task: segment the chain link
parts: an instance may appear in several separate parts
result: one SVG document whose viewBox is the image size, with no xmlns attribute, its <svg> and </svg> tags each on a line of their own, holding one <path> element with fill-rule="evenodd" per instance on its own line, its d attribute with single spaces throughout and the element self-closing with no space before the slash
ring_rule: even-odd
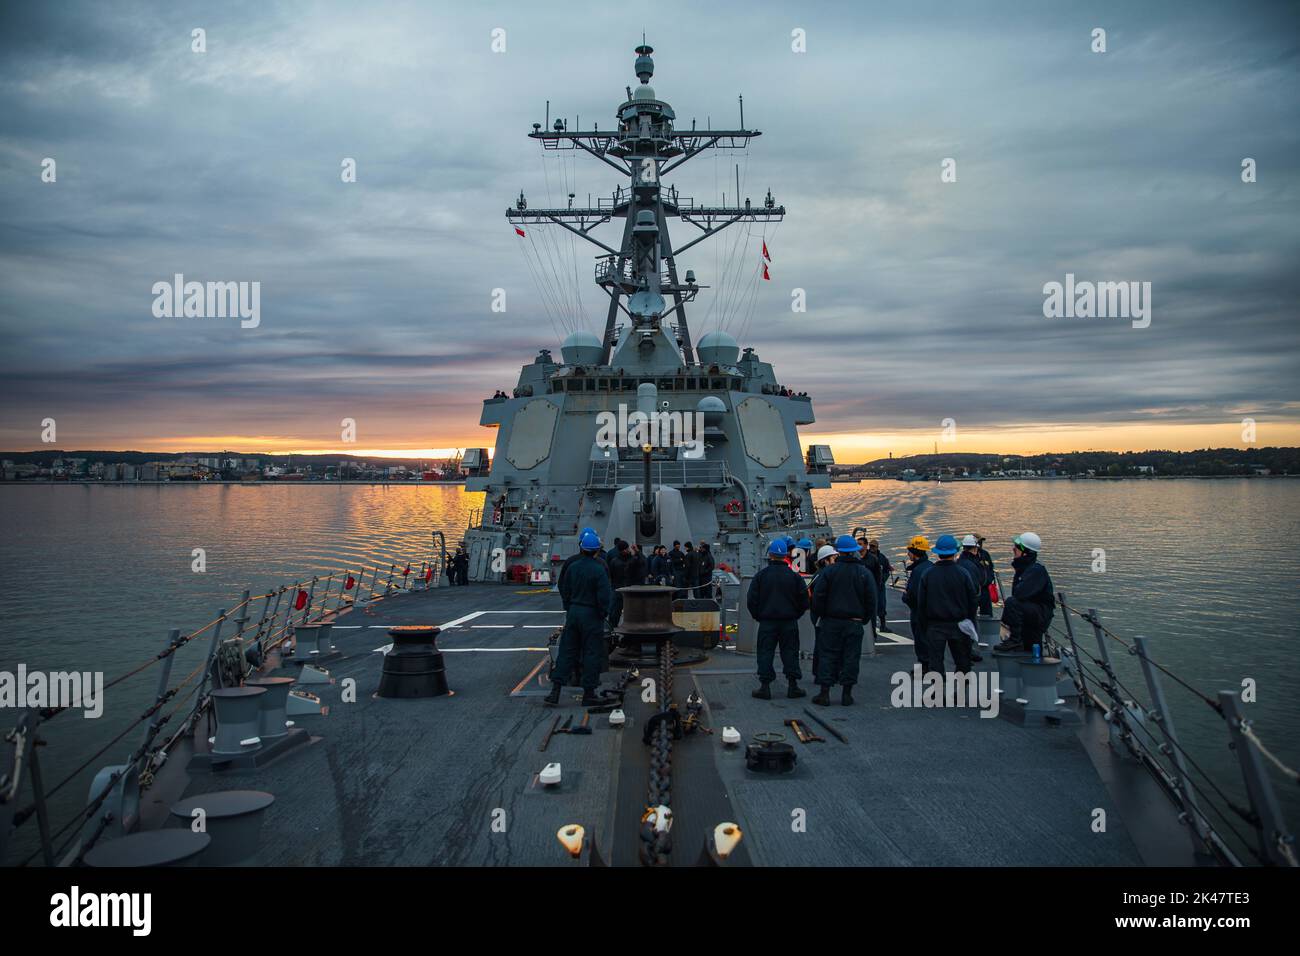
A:
<svg viewBox="0 0 1300 956">
<path fill-rule="evenodd" d="M 671 828 L 672 745 L 674 737 L 680 735 L 680 726 L 673 694 L 673 667 L 675 651 L 672 641 L 664 641 L 660 648 L 659 661 L 659 712 L 651 719 L 657 721 L 649 743 L 651 750 L 649 764 L 646 810 L 642 817 L 640 834 L 642 842 L 640 854 L 641 863 L 647 866 L 669 866 L 672 847 Z"/>
</svg>

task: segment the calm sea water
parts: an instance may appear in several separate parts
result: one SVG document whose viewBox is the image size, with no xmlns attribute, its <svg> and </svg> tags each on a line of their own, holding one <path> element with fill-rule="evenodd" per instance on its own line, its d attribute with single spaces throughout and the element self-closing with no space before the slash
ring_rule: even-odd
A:
<svg viewBox="0 0 1300 956">
<path fill-rule="evenodd" d="M 1036 530 L 1044 540 L 1043 560 L 1074 606 L 1099 608 L 1108 626 L 1122 636 L 1145 635 L 1152 641 L 1152 657 L 1208 694 L 1256 680 L 1259 700 L 1247 708 L 1261 737 L 1291 766 L 1300 765 L 1300 668 L 1296 662 L 1300 618 L 1300 483 L 1287 480 L 1105 482 L 1034 481 L 938 484 L 879 481 L 838 485 L 816 495 L 839 531 L 865 525 L 899 565 L 903 544 L 912 534 L 981 533 L 1009 584 L 1010 538 L 1022 530 Z M 0 485 L 0 670 L 13 671 L 20 661 L 37 670 L 96 670 L 119 675 L 161 649 L 169 629 L 194 630 L 237 601 L 243 587 L 258 593 L 308 576 L 426 557 L 436 528 L 453 542 L 483 498 L 455 486 L 303 485 L 297 486 L 176 484 L 156 486 Z M 47 784 L 53 784 L 105 744 L 152 701 L 155 677 L 152 669 L 113 692 L 101 720 L 66 713 L 47 727 L 51 745 L 42 751 Z M 1245 799 L 1221 719 L 1190 694 L 1171 684 L 1166 686 L 1185 746 L 1235 799 Z M 78 779 L 53 801 L 60 821 L 84 799 L 89 779 Z M 1135 661 L 1121 657 L 1116 664 L 1124 684 L 1147 698 Z M 173 674 L 188 675 L 207 651 L 201 639 L 179 657 Z M 1293 787 L 1279 787 L 1292 827 L 1300 826 L 1300 802 Z M 121 759 L 140 742 L 135 730 L 97 762 Z M 194 548 L 206 551 L 206 573 L 191 571 Z M 1106 572 L 1093 573 L 1094 549 L 1105 550 Z M 891 592 L 891 618 L 902 607 Z"/>
</svg>

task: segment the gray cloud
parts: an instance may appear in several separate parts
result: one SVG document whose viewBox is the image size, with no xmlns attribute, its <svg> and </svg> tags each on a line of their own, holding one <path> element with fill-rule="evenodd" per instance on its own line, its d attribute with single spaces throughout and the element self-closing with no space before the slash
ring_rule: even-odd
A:
<svg viewBox="0 0 1300 956">
<path fill-rule="evenodd" d="M 0 19 L 0 325 L 7 345 L 0 361 L 0 446 L 31 447 L 38 420 L 58 409 L 61 431 L 85 447 L 99 434 L 330 434 L 339 410 L 377 422 L 373 434 L 436 445 L 474 433 L 478 402 L 574 323 L 600 328 L 603 296 L 590 282 L 591 250 L 541 237 L 565 278 L 539 292 L 502 212 L 522 187 L 535 203 L 609 193 L 618 177 L 600 163 L 545 154 L 523 136 L 545 113 L 610 126 L 641 31 L 598 4 L 473 6 L 442 4 L 4 4 Z M 819 430 L 870 432 L 931 425 L 958 410 L 967 429 L 1021 423 L 1219 422 L 1244 410 L 1295 421 L 1299 237 L 1296 6 L 1231 6 L 1215 3 L 1096 4 L 1086 11 L 1035 3 L 748 5 L 743 15 L 671 1 L 656 6 L 656 88 L 687 122 L 733 125 L 742 91 L 747 121 L 765 132 L 748 152 L 693 159 L 675 179 L 683 195 L 735 199 L 733 161 L 755 200 L 770 186 L 790 217 L 766 233 L 774 258 L 771 284 L 753 278 L 759 234 L 726 233 L 683 257 L 708 286 L 691 318 L 696 335 L 719 325 L 743 334 L 792 386 L 815 393 Z M 179 271 L 188 278 L 261 280 L 263 326 L 152 317 L 150 285 Z M 1042 285 L 1072 272 L 1080 279 L 1151 281 L 1155 306 L 1153 325 L 1042 318 Z M 59 183 L 39 182 L 42 157 L 58 159 Z M 341 158 L 358 160 L 359 183 L 339 182 Z M 1242 157 L 1258 160 L 1259 183 L 1239 182 Z M 492 288 L 508 290 L 506 315 L 487 311 Z M 1109 52 L 1090 53 L 1089 31 L 1107 28 Z M 940 184 L 939 161 L 957 159 L 958 183 Z M 190 29 L 207 29 L 208 53 L 190 53 Z M 791 288 L 807 290 L 809 312 L 790 313 Z M 808 53 L 790 53 L 792 28 L 807 30 Z M 508 53 L 491 53 L 489 32 L 506 28 Z M 574 314 L 550 315 L 544 302 L 571 302 Z"/>
</svg>

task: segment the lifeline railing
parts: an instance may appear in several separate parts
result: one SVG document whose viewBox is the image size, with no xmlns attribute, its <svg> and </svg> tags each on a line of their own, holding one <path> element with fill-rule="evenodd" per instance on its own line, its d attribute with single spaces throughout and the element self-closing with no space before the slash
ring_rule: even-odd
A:
<svg viewBox="0 0 1300 956">
<path fill-rule="evenodd" d="M 24 867 L 39 859 L 47 866 L 78 864 L 109 826 L 126 822 L 99 810 L 116 794 L 113 806 L 121 806 L 123 793 L 147 790 L 172 747 L 191 732 L 210 709 L 210 684 L 223 643 L 237 640 L 255 663 L 290 639 L 298 625 L 333 620 L 348 609 L 376 602 L 399 592 L 434 589 L 445 584 L 448 562 L 444 542 L 425 560 L 353 569 L 310 577 L 254 596 L 245 588 L 237 605 L 220 609 L 214 619 L 186 635 L 172 628 L 160 652 L 103 685 L 103 693 L 159 664 L 157 687 L 153 702 L 105 744 L 51 786 L 45 786 L 39 754 L 41 727 L 60 715 L 67 707 L 28 708 L 20 712 L 16 725 L 2 739 L 7 746 L 8 759 L 0 763 L 0 864 L 8 865 L 7 853 L 22 825 L 35 818 L 39 845 L 16 864 Z M 107 779 L 97 790 L 93 782 L 84 807 L 55 829 L 50 817 L 49 800 L 81 776 L 140 725 L 146 725 L 140 742 L 123 764 L 109 768 Z M 178 652 L 207 633 L 210 637 L 206 658 L 173 686 L 170 673 Z M 31 801 L 20 806 L 18 801 L 24 778 L 31 780 Z M 163 738 L 163 730 L 184 711 L 172 735 Z M 236 631 L 223 642 L 222 634 L 229 623 Z"/>
<path fill-rule="evenodd" d="M 1264 744 L 1243 712 L 1240 690 L 1221 690 L 1212 698 L 1151 657 L 1148 638 L 1136 636 L 1127 641 L 1105 626 L 1096 608 L 1081 611 L 1068 604 L 1065 592 L 1057 591 L 1057 603 L 1063 616 L 1048 627 L 1046 644 L 1057 653 L 1086 705 L 1104 711 L 1114 748 L 1143 763 L 1179 809 L 1179 820 L 1188 827 L 1195 854 L 1212 856 L 1232 865 L 1242 865 L 1238 850 L 1251 854 L 1261 865 L 1298 866 L 1294 836 L 1288 829 L 1269 772 L 1270 765 L 1293 785 L 1300 783 L 1300 774 L 1282 762 Z M 1180 741 L 1162 677 L 1168 680 L 1224 722 L 1228 745 L 1236 755 L 1244 781 L 1248 805 L 1243 805 L 1225 792 Z M 1146 705 L 1116 672 L 1113 649 L 1137 659 L 1150 703 Z M 1091 628 L 1098 653 L 1091 653 L 1075 634 L 1075 619 Z M 1243 822 L 1256 833 L 1253 842 L 1236 825 Z M 1231 834 L 1237 845 L 1231 845 L 1224 835 Z"/>
<path fill-rule="evenodd" d="M 1151 773 L 1179 812 L 1178 820 L 1188 828 L 1194 854 L 1234 866 L 1244 865 L 1240 852 L 1248 853 L 1258 864 L 1299 867 L 1294 835 L 1289 831 L 1270 774 L 1270 768 L 1290 784 L 1300 784 L 1300 774 L 1275 755 L 1257 734 L 1251 721 L 1243 715 L 1239 690 L 1221 690 L 1211 698 L 1150 656 L 1148 639 L 1138 636 L 1126 641 L 1103 624 L 1096 608 L 1081 611 L 1069 605 L 1064 591 L 1057 591 L 1056 604 L 1064 614 L 1049 624 L 1042 649 L 1045 657 L 1055 652 L 1086 706 L 1101 710 L 1109 727 L 1112 748 L 1139 762 Z M 1242 773 L 1248 806 L 1230 797 L 1179 740 L 1162 681 L 1162 675 L 1224 721 L 1228 747 L 1235 753 Z M 1148 706 L 1116 673 L 1111 645 L 1136 658 L 1151 702 Z M 1086 650 L 1074 631 L 1074 618 L 1090 626 L 1097 646 L 1097 656 Z M 1245 823 L 1255 834 L 1254 842 L 1243 834 L 1236 824 Z M 896 573 L 889 586 L 892 590 L 903 591 Z M 1149 720 L 1159 730 L 1159 739 L 1147 725 Z M 1217 828 L 1207 810 L 1220 820 Z M 1237 844 L 1231 844 L 1224 834 L 1230 834 Z M 1001 595 L 1009 596 L 998 583 Z"/>
</svg>

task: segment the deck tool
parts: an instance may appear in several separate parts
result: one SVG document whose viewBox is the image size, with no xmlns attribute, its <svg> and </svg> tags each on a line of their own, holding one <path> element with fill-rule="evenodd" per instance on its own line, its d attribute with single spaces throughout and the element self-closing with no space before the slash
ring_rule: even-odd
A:
<svg viewBox="0 0 1300 956">
<path fill-rule="evenodd" d="M 547 748 L 552 737 L 556 732 L 562 716 L 557 715 L 553 723 L 547 732 L 538 750 L 544 752 Z"/>
<path fill-rule="evenodd" d="M 805 712 L 810 718 L 829 732 L 843 743 L 847 743 L 847 738 L 842 733 L 832 726 L 826 721 L 805 708 Z"/>
<path fill-rule="evenodd" d="M 797 719 L 786 719 L 784 722 L 786 726 L 790 726 L 801 743 L 808 744 L 812 742 L 825 742 L 825 739 L 808 731 Z"/>
</svg>

